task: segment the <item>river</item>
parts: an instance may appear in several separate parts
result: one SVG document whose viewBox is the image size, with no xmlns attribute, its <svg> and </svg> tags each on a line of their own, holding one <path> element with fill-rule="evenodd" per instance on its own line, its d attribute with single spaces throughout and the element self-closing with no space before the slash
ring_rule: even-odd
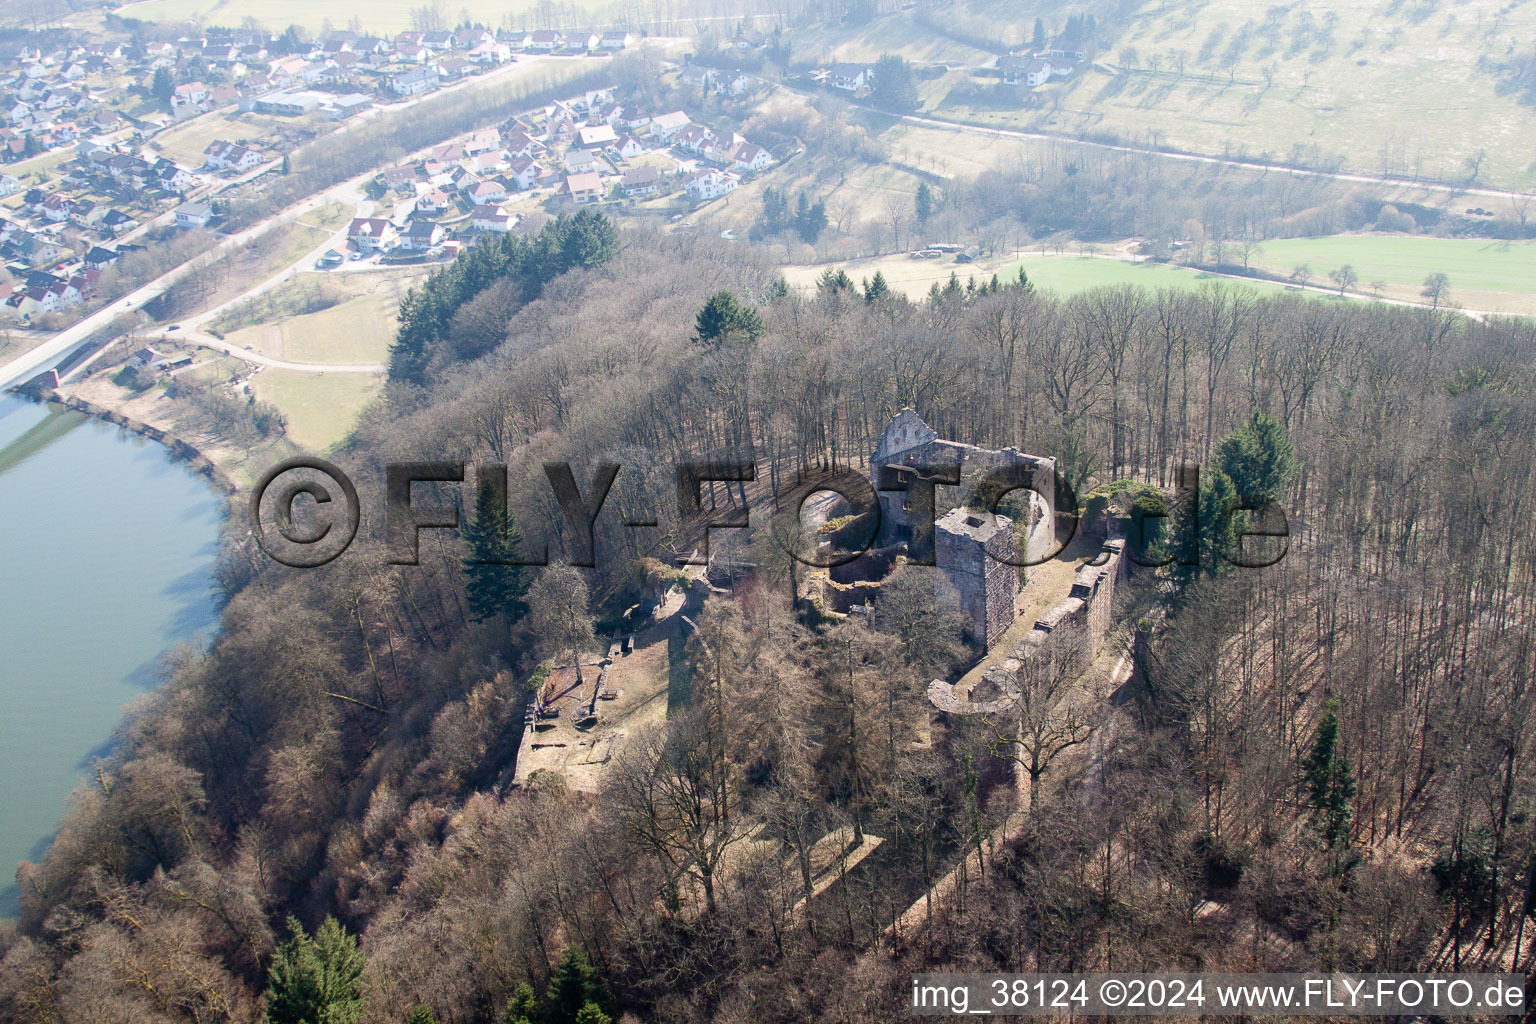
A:
<svg viewBox="0 0 1536 1024">
<path fill-rule="evenodd" d="M 0 916 L 15 915 L 19 894 L 13 879 L 18 863 L 41 855 L 67 807 L 71 790 L 93 774 L 90 763 L 107 752 L 126 705 L 158 685 L 161 654 L 182 641 L 207 642 L 217 619 L 211 580 L 225 498 L 156 443 L 85 416 L 0 393 L 0 871 Z"/>
</svg>

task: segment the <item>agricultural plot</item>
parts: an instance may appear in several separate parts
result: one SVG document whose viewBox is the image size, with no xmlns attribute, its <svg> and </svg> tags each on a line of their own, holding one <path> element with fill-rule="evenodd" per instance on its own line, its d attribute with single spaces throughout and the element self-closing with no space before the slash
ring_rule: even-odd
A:
<svg viewBox="0 0 1536 1024">
<path fill-rule="evenodd" d="M 323 453 L 341 443 L 351 432 L 363 410 L 384 386 L 383 376 L 349 373 L 320 374 L 273 369 L 254 374 L 251 383 L 255 397 L 280 409 L 287 418 L 286 438 L 307 450 Z"/>
<path fill-rule="evenodd" d="M 1479 0 L 1451 6 L 1393 0 L 1314 11 L 1300 5 L 1276 6 L 1264 0 L 1174 0 L 1143 6 L 1122 33 L 1077 77 L 1037 89 L 1044 111 L 949 108 L 941 113 L 980 123 L 1040 127 L 1073 134 L 1100 134 L 1196 152 L 1321 163 L 1338 162 L 1351 171 L 1468 180 L 1508 187 L 1526 187 L 1536 181 L 1536 148 L 1528 129 L 1532 111 L 1502 87 L 1500 61 L 1514 58 L 1536 33 L 1536 8 Z"/>
<path fill-rule="evenodd" d="M 784 267 L 785 280 L 793 287 L 811 288 L 826 269 L 840 267 L 858 284 L 878 272 L 884 275 L 890 287 L 914 299 L 925 298 L 933 284 L 945 285 L 953 273 L 963 284 L 973 277 L 979 283 L 988 282 L 995 273 L 1003 281 L 1015 279 L 1021 267 L 1038 288 L 1065 295 L 1101 286 L 1132 284 L 1151 289 L 1168 287 L 1192 290 L 1209 283 L 1277 292 L 1285 286 L 1267 282 L 1245 282 L 1172 265 L 1130 261 L 1108 256 L 1091 257 L 1074 254 L 1033 254 L 961 264 L 951 258 L 913 259 L 900 255 L 835 263 Z"/>
<path fill-rule="evenodd" d="M 1383 297 L 1420 302 L 1424 279 L 1431 273 L 1445 273 L 1450 281 L 1449 301 L 1470 309 L 1536 315 L 1536 243 L 1391 235 L 1344 235 L 1319 238 L 1295 238 L 1265 242 L 1253 265 L 1269 273 L 1288 275 L 1300 264 L 1308 264 L 1313 281 L 1326 284 L 1329 273 L 1349 264 L 1358 279 L 1357 289 L 1370 290 L 1380 282 Z"/>
</svg>

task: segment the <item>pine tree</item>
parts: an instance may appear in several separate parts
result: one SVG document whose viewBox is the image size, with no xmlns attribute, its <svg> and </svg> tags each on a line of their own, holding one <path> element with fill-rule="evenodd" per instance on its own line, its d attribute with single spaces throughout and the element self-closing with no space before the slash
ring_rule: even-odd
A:
<svg viewBox="0 0 1536 1024">
<path fill-rule="evenodd" d="M 1179 548 L 1177 573 L 1186 579 L 1197 576 L 1214 577 L 1231 566 L 1227 559 L 1235 551 L 1238 538 L 1246 522 L 1244 513 L 1234 511 L 1238 502 L 1236 490 L 1231 479 L 1219 469 L 1213 468 L 1200 475 L 1198 501 L 1185 500 L 1179 504 L 1176 518 L 1177 540 Z"/>
<path fill-rule="evenodd" d="M 1230 477 L 1243 504 L 1254 507 L 1268 503 L 1276 503 L 1283 497 L 1298 469 L 1294 447 L 1278 422 L 1263 412 L 1256 412 L 1245 426 L 1221 439 L 1214 450 L 1215 465 Z"/>
<path fill-rule="evenodd" d="M 577 1014 L 574 1020 L 574 1024 L 611 1024 L 611 1018 L 595 1003 L 587 1002 Z"/>
<path fill-rule="evenodd" d="M 846 291 L 855 291 L 856 287 L 851 277 L 841 268 L 828 268 L 818 277 L 817 284 L 818 291 L 825 294 L 835 294 Z"/>
<path fill-rule="evenodd" d="M 537 999 L 531 986 L 525 981 L 518 985 L 510 999 L 503 1020 L 503 1024 L 531 1024 L 537 1016 Z"/>
<path fill-rule="evenodd" d="M 268 973 L 269 985 L 266 996 L 268 1024 L 359 1024 L 362 1008 L 359 980 L 365 965 L 365 958 L 358 949 L 356 939 L 345 930 L 335 918 L 328 915 L 312 939 L 295 918 L 289 917 L 290 938 L 278 949 Z"/>
<path fill-rule="evenodd" d="M 920 104 L 920 98 L 911 68 L 907 61 L 895 54 L 883 54 L 874 65 L 871 100 L 878 106 L 895 112 L 910 112 L 917 109 Z"/>
<path fill-rule="evenodd" d="M 755 307 L 744 304 L 730 290 L 721 290 L 710 297 L 696 317 L 695 341 L 716 348 L 733 338 L 754 342 L 762 336 L 764 329 L 761 316 Z"/>
<path fill-rule="evenodd" d="M 925 223 L 932 216 L 934 205 L 934 199 L 932 190 L 926 182 L 920 182 L 915 197 L 915 211 L 919 223 Z"/>
<path fill-rule="evenodd" d="M 439 1024 L 438 1020 L 432 1010 L 424 1005 L 418 1004 L 409 1013 L 406 1019 L 406 1024 Z"/>
<path fill-rule="evenodd" d="M 1324 714 L 1318 725 L 1311 750 L 1303 766 L 1309 801 L 1319 830 L 1332 857 L 1333 869 L 1337 874 L 1340 863 L 1336 851 L 1347 842 L 1352 816 L 1351 802 L 1356 790 L 1352 768 L 1346 755 L 1339 745 L 1338 701 L 1331 699 L 1326 702 Z"/>
<path fill-rule="evenodd" d="M 607 1002 L 607 995 L 599 975 L 583 949 L 571 945 L 564 952 L 552 978 L 548 995 L 548 1024 L 599 1024 L 582 1019 L 581 1015 L 588 1006 L 596 1008 Z"/>
<path fill-rule="evenodd" d="M 882 271 L 877 270 L 873 278 L 865 283 L 865 300 L 872 304 L 888 296 L 890 289 Z"/>
<path fill-rule="evenodd" d="M 167 68 L 162 67 L 155 70 L 151 87 L 151 93 L 154 98 L 168 104 L 174 92 L 175 82 L 173 73 Z"/>
<path fill-rule="evenodd" d="M 464 533 L 469 553 L 463 564 L 466 580 L 466 599 L 471 615 L 477 623 L 504 614 L 509 627 L 527 610 L 523 599 L 528 590 L 530 582 L 526 568 L 517 564 L 517 548 L 523 538 L 507 502 L 504 489 L 486 474 L 478 480 L 475 511 Z"/>
<path fill-rule="evenodd" d="M 1042 18 L 1036 17 L 1034 24 L 1031 45 L 1032 50 L 1036 52 L 1044 50 L 1047 42 L 1045 26 Z"/>
</svg>

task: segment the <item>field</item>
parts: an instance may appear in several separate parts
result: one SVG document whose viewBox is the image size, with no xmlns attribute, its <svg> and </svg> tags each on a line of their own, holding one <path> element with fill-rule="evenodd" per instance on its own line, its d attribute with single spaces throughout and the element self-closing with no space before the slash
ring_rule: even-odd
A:
<svg viewBox="0 0 1536 1024">
<path fill-rule="evenodd" d="M 1389 235 L 1347 235 L 1322 238 L 1298 238 L 1268 241 L 1253 262 L 1257 268 L 1287 276 L 1299 263 L 1309 264 L 1314 282 L 1326 285 L 1328 272 L 1349 264 L 1359 278 L 1358 289 L 1367 290 L 1376 282 L 1384 282 L 1383 296 L 1421 302 L 1420 291 L 1426 275 L 1443 271 L 1450 279 L 1450 301 L 1473 310 L 1536 314 L 1536 243 Z"/>
<path fill-rule="evenodd" d="M 209 24 L 238 27 L 249 17 L 278 32 L 292 23 L 319 34 L 325 26 L 345 27 L 354 19 L 360 20 L 364 30 L 392 34 L 413 28 L 411 14 L 424 6 L 417 0 L 353 0 L 340 6 L 318 5 L 300 0 L 142 0 L 118 8 L 117 13 L 124 17 L 158 21 L 201 20 Z M 546 25 L 531 16 L 538 6 L 536 0 L 467 0 L 452 7 L 452 21 L 466 21 L 495 27 L 540 28 Z M 580 10 L 595 12 L 605 9 L 603 4 L 564 4 L 561 11 Z"/>
<path fill-rule="evenodd" d="M 1302 5 L 1275 6 L 1267 0 L 1167 0 L 1143 5 L 1116 40 L 1098 52 L 1092 68 L 1072 79 L 1040 88 L 1043 111 L 970 109 L 959 103 L 938 113 L 984 123 L 1037 126 L 1070 133 L 1111 133 L 1127 141 L 1153 142 L 1195 152 L 1323 161 L 1338 159 L 1350 170 L 1465 180 L 1472 173 L 1466 159 L 1486 153 L 1477 181 L 1520 188 L 1536 182 L 1536 148 L 1528 129 L 1532 113 L 1512 95 L 1500 95 L 1499 70 L 1478 61 L 1503 62 L 1528 49 L 1536 28 L 1536 8 L 1494 0 L 1442 4 L 1435 0 L 1386 0 L 1314 10 Z"/>
<path fill-rule="evenodd" d="M 1037 252 L 1020 254 L 1017 258 L 992 259 L 973 264 L 956 263 L 953 259 L 915 260 L 902 255 L 825 264 L 790 266 L 782 268 L 787 282 L 793 287 L 810 288 L 825 269 L 840 265 L 858 284 L 878 271 L 884 274 L 890 287 L 916 300 L 925 297 L 933 284 L 945 284 L 953 272 L 963 284 L 973 275 L 979 283 L 988 281 L 995 272 L 1001 281 L 1014 279 L 1021 267 L 1037 287 L 1061 294 L 1071 294 L 1095 287 L 1125 284 L 1133 284 L 1152 289 L 1166 287 L 1193 289 L 1212 281 L 1228 286 L 1257 288 L 1276 293 L 1285 287 L 1274 283 L 1237 281 L 1171 265 L 1129 261 L 1108 256 L 1088 257 L 1076 254 L 1042 255 Z"/>
<path fill-rule="evenodd" d="M 336 275 L 300 274 L 298 279 L 273 292 L 273 308 L 280 311 L 287 295 L 316 286 L 325 289 L 328 296 L 349 296 L 329 308 L 301 315 L 268 317 L 267 322 L 240 328 L 225 335 L 228 342 L 286 361 L 338 364 L 386 363 L 396 327 L 396 314 L 406 289 L 422 275 L 417 273 L 372 272 Z"/>
<path fill-rule="evenodd" d="M 350 433 L 363 409 L 383 388 L 383 377 L 352 373 L 321 374 L 269 369 L 255 375 L 251 381 L 256 398 L 278 407 L 287 417 L 287 438 L 307 450 L 323 454 L 343 441 Z"/>
<path fill-rule="evenodd" d="M 283 118 L 251 112 L 241 113 L 227 111 L 199 116 L 155 136 L 149 147 L 185 166 L 198 167 L 203 164 L 205 148 L 216 139 L 271 149 L 285 135 L 312 124 L 304 118 Z M 335 126 L 324 125 L 326 131 Z"/>
</svg>

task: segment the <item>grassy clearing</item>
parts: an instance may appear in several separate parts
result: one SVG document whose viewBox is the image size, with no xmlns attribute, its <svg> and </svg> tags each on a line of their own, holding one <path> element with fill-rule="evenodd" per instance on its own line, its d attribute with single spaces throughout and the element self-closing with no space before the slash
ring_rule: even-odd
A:
<svg viewBox="0 0 1536 1024">
<path fill-rule="evenodd" d="M 210 24 L 239 27 L 246 18 L 252 18 L 277 31 L 293 23 L 318 34 L 329 23 L 341 28 L 358 19 L 366 31 L 391 34 L 411 29 L 411 12 L 422 7 L 418 0 L 352 0 L 336 5 L 318 5 L 300 0 L 142 0 L 120 7 L 117 12 L 125 17 L 167 22 L 202 20 Z M 505 18 L 514 19 L 510 27 L 536 28 L 530 16 L 537 6 L 536 0 L 467 0 L 453 8 L 453 21 L 465 20 L 495 27 L 503 25 Z M 562 11 L 588 9 L 597 13 L 602 5 L 569 4 Z"/>
<path fill-rule="evenodd" d="M 1296 238 L 1266 242 L 1254 262 L 1258 268 L 1287 276 L 1299 263 L 1309 264 L 1314 280 L 1326 284 L 1328 272 L 1349 264 L 1358 276 L 1360 289 L 1368 289 L 1376 282 L 1384 282 L 1383 296 L 1421 302 L 1420 292 L 1425 276 L 1437 271 L 1449 275 L 1452 302 L 1473 309 L 1518 313 L 1536 313 L 1536 243 L 1389 235 L 1344 235 L 1319 238 Z"/>
<path fill-rule="evenodd" d="M 267 322 L 245 327 L 227 334 L 228 342 L 289 361 L 328 364 L 385 363 L 395 334 L 399 304 L 405 292 L 420 275 L 373 273 L 330 276 L 304 274 L 287 289 L 305 289 L 319 280 L 326 289 L 337 289 L 341 295 L 350 295 L 329 308 L 294 316 L 279 316 Z M 284 299 L 283 288 L 273 294 L 273 310 L 282 310 Z M 337 297 L 337 291 L 328 291 L 329 296 Z"/>
<path fill-rule="evenodd" d="M 346 439 L 364 408 L 383 389 L 384 377 L 361 374 L 320 374 L 270 369 L 255 375 L 252 385 L 256 397 L 277 407 L 287 416 L 287 439 L 307 450 L 322 453 L 327 452 Z"/>
<path fill-rule="evenodd" d="M 241 113 L 230 111 L 202 115 L 157 135 L 150 143 L 151 147 L 184 166 L 202 166 L 206 147 L 216 139 L 271 149 L 289 132 L 308 124 L 304 118 L 281 119 L 252 112 Z"/>
<path fill-rule="evenodd" d="M 1235 287 L 1251 287 L 1274 293 L 1284 289 L 1282 285 L 1265 282 L 1242 282 L 1167 264 L 1136 263 L 1114 258 L 1032 253 L 1013 258 L 994 259 L 972 264 L 958 263 L 951 259 L 914 260 L 902 255 L 814 265 L 785 266 L 782 270 L 789 285 L 808 289 L 827 268 L 840 266 L 858 283 L 879 271 L 884 274 L 890 287 L 916 300 L 925 297 L 933 284 L 945 284 L 953 272 L 963 284 L 974 275 L 978 283 L 988 281 L 994 273 L 1002 280 L 1014 279 L 1022 267 L 1038 288 L 1066 295 L 1105 285 L 1134 284 L 1150 289 L 1169 287 L 1192 290 L 1212 281 Z"/>
</svg>

